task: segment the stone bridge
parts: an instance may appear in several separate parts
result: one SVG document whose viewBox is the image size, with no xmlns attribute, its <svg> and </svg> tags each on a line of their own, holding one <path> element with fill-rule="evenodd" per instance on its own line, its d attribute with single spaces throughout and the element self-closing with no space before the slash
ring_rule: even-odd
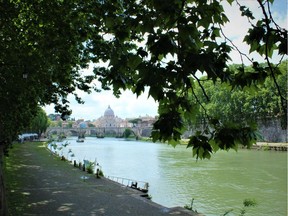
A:
<svg viewBox="0 0 288 216">
<path fill-rule="evenodd" d="M 58 135 L 63 134 L 66 136 L 83 136 L 81 135 L 90 136 L 109 136 L 118 137 L 122 136 L 124 132 L 127 127 L 99 127 L 79 128 L 69 128 L 53 127 L 49 127 L 46 131 L 45 135 L 48 136 L 52 134 L 56 134 Z M 147 137 L 151 135 L 152 127 L 129 127 L 128 129 L 132 130 L 135 136 L 142 137 Z"/>
</svg>

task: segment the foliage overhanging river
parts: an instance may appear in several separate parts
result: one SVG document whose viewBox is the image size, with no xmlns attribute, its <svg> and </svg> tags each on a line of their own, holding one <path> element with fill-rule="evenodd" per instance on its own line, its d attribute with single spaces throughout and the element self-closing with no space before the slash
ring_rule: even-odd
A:
<svg viewBox="0 0 288 216">
<path fill-rule="evenodd" d="M 76 137 L 70 137 L 62 143 L 68 142 L 70 144 L 62 151 L 66 158 L 70 149 L 75 156 L 71 159 L 78 162 L 84 159 L 94 162 L 96 160 L 102 167 L 104 175 L 122 177 L 149 182 L 149 194 L 154 202 L 170 207 L 190 205 L 193 197 L 193 209 L 206 215 L 223 215 L 227 210 L 235 209 L 228 215 L 238 215 L 243 204 L 243 199 L 254 199 L 257 203 L 256 207 L 248 207 L 245 215 L 267 215 L 282 216 L 287 214 L 287 153 L 270 151 L 242 150 L 236 152 L 232 150 L 228 152 L 221 151 L 212 156 L 211 160 L 201 160 L 197 161 L 192 156 L 192 151 L 184 146 L 178 146 L 175 148 L 165 144 L 146 142 L 126 141 L 122 139 L 107 138 L 99 139 L 90 137 L 86 138 L 84 143 L 76 143 Z M 57 143 L 60 148 L 61 143 Z"/>
</svg>

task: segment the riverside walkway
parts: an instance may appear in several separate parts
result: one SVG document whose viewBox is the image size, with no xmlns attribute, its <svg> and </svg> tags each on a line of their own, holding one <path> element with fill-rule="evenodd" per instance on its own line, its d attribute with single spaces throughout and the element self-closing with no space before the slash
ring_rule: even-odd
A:
<svg viewBox="0 0 288 216">
<path fill-rule="evenodd" d="M 141 196 L 141 192 L 121 185 L 105 178 L 97 179 L 93 176 L 82 171 L 70 164 L 61 160 L 50 153 L 46 148 L 43 143 L 37 142 L 28 142 L 21 144 L 15 144 L 13 149 L 9 150 L 10 157 L 5 159 L 6 166 L 4 178 L 6 183 L 6 195 L 9 215 L 13 216 L 32 215 L 47 215 L 52 216 L 64 215 L 87 216 L 97 215 L 118 216 L 125 216 L 127 215 L 140 216 L 183 215 L 200 215 L 180 207 L 168 208 L 157 204 Z"/>
</svg>

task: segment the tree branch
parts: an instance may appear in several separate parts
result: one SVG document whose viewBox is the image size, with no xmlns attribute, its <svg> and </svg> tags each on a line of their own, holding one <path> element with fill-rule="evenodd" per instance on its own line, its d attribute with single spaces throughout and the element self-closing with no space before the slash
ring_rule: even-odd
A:
<svg viewBox="0 0 288 216">
<path fill-rule="evenodd" d="M 196 80 L 202 91 L 204 95 L 207 100 L 207 101 L 211 101 L 210 100 L 207 94 L 206 93 L 205 89 L 204 88 L 200 82 L 200 80 L 195 76 L 197 75 L 193 74 L 192 75 Z"/>
<path fill-rule="evenodd" d="M 281 100 L 281 105 L 283 110 L 287 109 L 286 108 L 286 105 L 285 100 L 287 103 L 287 99 L 283 96 L 281 92 L 280 87 L 277 82 L 276 77 L 274 71 L 274 70 L 268 56 L 268 42 L 269 37 L 268 37 L 271 33 L 272 30 L 270 26 L 270 20 L 267 14 L 264 6 L 261 0 L 257 0 L 262 10 L 262 12 L 265 18 L 265 22 L 267 30 L 267 34 L 265 44 L 265 58 L 267 62 L 270 72 L 271 70 L 271 75 L 278 92 L 279 96 Z M 270 10 L 269 13 L 271 13 Z"/>
<path fill-rule="evenodd" d="M 233 43 L 233 41 L 226 36 L 221 26 L 219 26 L 220 30 L 221 30 L 221 34 L 224 36 L 225 40 L 229 41 L 230 44 L 232 44 L 233 48 L 236 49 L 240 56 L 242 64 L 244 67 L 244 63 L 243 56 L 247 58 L 247 60 L 249 60 L 252 64 L 253 62 L 253 60 L 248 57 L 248 55 L 240 51 L 238 47 Z"/>
</svg>

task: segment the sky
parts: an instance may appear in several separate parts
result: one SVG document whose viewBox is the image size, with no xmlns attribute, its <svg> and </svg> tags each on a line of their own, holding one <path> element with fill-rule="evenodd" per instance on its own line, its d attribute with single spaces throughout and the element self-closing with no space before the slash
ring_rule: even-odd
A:
<svg viewBox="0 0 288 216">
<path fill-rule="evenodd" d="M 157 115 L 158 105 L 152 97 L 148 97 L 148 89 L 142 94 L 138 98 L 129 91 L 122 92 L 120 98 L 116 98 L 111 91 L 92 92 L 91 94 L 84 93 L 79 91 L 78 94 L 85 102 L 84 104 L 78 104 L 71 95 L 67 98 L 70 102 L 70 108 L 72 109 L 72 113 L 71 117 L 78 119 L 93 120 L 103 116 L 106 109 L 110 106 L 116 116 L 124 119 L 127 118 L 132 118 L 149 115 L 153 117 Z M 224 27 L 225 34 L 228 38 L 232 39 L 234 44 L 243 52 L 248 54 L 249 48 L 243 43 L 243 39 L 249 27 L 249 24 L 246 18 L 241 17 L 238 6 L 237 7 L 234 3 L 232 7 L 226 3 L 224 7 L 226 14 L 230 21 L 230 23 Z M 287 0 L 274 0 L 272 11 L 273 17 L 280 26 L 287 29 Z M 255 16 L 261 12 L 257 3 L 256 0 L 239 0 L 239 2 L 248 6 Z M 234 52 L 230 55 L 233 60 L 233 63 L 241 63 L 240 57 L 237 52 Z M 53 105 L 43 107 L 47 114 L 55 113 Z M 259 56 L 252 54 L 250 56 L 259 61 Z M 276 56 L 272 58 L 275 62 L 280 58 Z M 92 69 L 88 69 L 85 73 L 90 73 Z M 244 60 L 246 64 L 249 61 Z"/>
</svg>

